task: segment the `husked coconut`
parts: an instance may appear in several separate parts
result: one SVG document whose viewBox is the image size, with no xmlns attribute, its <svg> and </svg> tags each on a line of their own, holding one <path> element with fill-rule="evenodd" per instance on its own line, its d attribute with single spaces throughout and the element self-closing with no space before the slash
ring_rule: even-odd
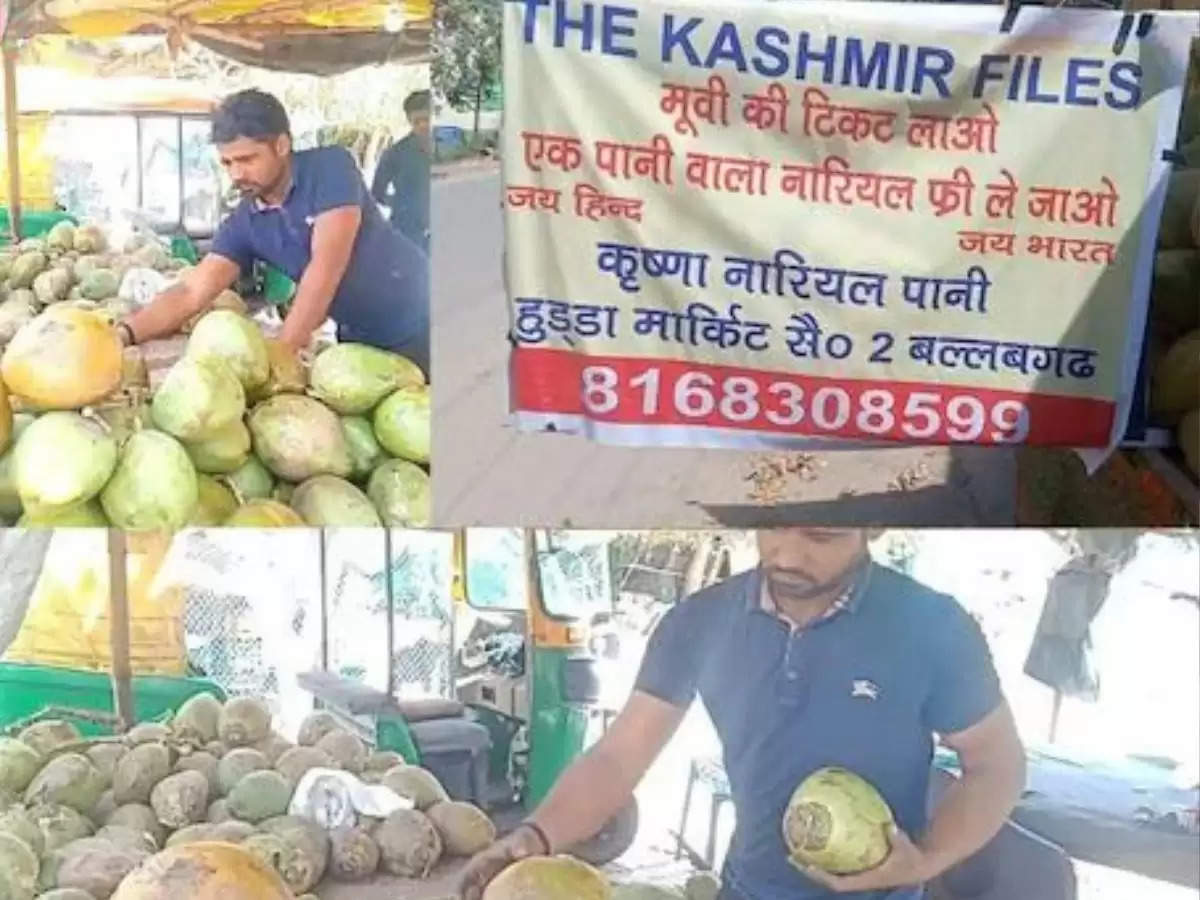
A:
<svg viewBox="0 0 1200 900">
<path fill-rule="evenodd" d="M 430 819 L 419 811 L 402 809 L 391 813 L 375 830 L 374 837 L 380 848 L 383 869 L 391 874 L 413 878 L 425 878 L 442 857 L 443 847 L 438 833 Z"/>
</svg>

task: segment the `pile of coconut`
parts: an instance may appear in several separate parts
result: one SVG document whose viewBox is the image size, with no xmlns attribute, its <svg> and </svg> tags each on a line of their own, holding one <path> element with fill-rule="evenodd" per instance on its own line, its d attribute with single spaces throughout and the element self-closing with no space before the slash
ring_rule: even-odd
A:
<svg viewBox="0 0 1200 900">
<path fill-rule="evenodd" d="M 443 858 L 473 854 L 495 840 L 495 827 L 486 814 L 469 803 L 452 801 L 434 775 L 393 752 L 371 750 L 327 712 L 316 712 L 305 720 L 294 744 L 272 730 L 272 717 L 262 700 L 245 697 L 222 703 L 206 692 L 188 699 L 169 723 L 139 724 L 122 737 L 85 740 L 73 724 L 60 720 L 39 721 L 12 737 L 0 737 L 0 897 L 11 900 L 108 900 L 131 873 L 143 873 L 159 850 L 215 842 L 237 845 L 276 872 L 294 896 L 305 897 L 324 879 L 349 882 L 368 880 L 378 872 L 423 880 Z M 380 820 L 359 815 L 331 832 L 310 818 L 289 814 L 294 793 L 306 773 L 316 768 L 342 770 L 369 784 L 382 785 L 412 803 Z"/>
</svg>

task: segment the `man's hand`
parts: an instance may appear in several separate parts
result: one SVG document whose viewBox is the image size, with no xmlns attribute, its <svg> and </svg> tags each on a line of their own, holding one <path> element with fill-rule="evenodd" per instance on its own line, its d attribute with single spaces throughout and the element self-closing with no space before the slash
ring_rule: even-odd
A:
<svg viewBox="0 0 1200 900">
<path fill-rule="evenodd" d="M 934 876 L 933 867 L 921 849 L 911 841 L 905 833 L 893 825 L 886 831 L 891 850 L 886 859 L 876 867 L 867 871 L 852 875 L 839 876 L 814 868 L 806 868 L 792 861 L 808 877 L 836 893 L 845 893 L 915 886 L 920 885 Z"/>
<path fill-rule="evenodd" d="M 548 851 L 536 830 L 527 826 L 521 826 L 473 857 L 462 872 L 457 889 L 457 900 L 480 900 L 487 885 L 507 867 L 525 858 L 544 854 Z"/>
</svg>

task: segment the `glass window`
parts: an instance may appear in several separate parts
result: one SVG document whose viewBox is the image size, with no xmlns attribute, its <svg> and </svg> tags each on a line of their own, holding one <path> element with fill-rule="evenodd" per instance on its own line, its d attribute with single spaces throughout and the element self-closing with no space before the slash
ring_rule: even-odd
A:
<svg viewBox="0 0 1200 900">
<path fill-rule="evenodd" d="M 560 618 L 591 620 L 599 614 L 611 612 L 614 596 L 610 555 L 610 541 L 618 533 L 602 531 L 552 531 L 539 534 L 537 553 L 544 609 L 549 615 Z"/>
<path fill-rule="evenodd" d="M 54 180 L 56 197 L 60 205 L 82 219 L 112 220 L 125 211 L 136 209 L 138 201 L 137 144 L 137 126 L 133 116 L 85 115 L 62 115 L 53 117 L 46 136 L 45 154 L 55 161 Z"/>
<path fill-rule="evenodd" d="M 466 595 L 471 606 L 482 610 L 523 611 L 526 605 L 526 584 L 524 566 L 524 538 L 522 529 L 474 528 L 468 531 L 466 541 Z"/>
<path fill-rule="evenodd" d="M 142 117 L 140 135 L 141 140 L 142 190 L 141 211 L 155 227 L 177 225 L 181 222 L 180 193 L 181 159 L 179 135 L 179 118 L 175 116 Z"/>
<path fill-rule="evenodd" d="M 206 236 L 214 233 L 218 224 L 223 189 L 220 169 L 215 150 L 210 142 L 210 127 L 207 118 L 185 118 L 182 123 L 183 138 L 184 196 L 183 225 L 188 234 Z"/>
</svg>

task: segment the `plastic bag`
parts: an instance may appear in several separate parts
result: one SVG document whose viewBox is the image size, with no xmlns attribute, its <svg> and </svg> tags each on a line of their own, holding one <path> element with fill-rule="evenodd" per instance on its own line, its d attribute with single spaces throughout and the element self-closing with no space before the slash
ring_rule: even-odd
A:
<svg viewBox="0 0 1200 900">
<path fill-rule="evenodd" d="M 323 768 L 316 768 L 308 771 L 301 779 L 294 793 L 289 810 L 289 814 L 315 820 L 323 829 L 331 831 L 343 827 L 354 827 L 359 815 L 382 819 L 399 809 L 411 809 L 415 806 L 409 798 L 403 797 L 385 786 L 365 784 L 351 774 L 338 770 Z"/>
</svg>

